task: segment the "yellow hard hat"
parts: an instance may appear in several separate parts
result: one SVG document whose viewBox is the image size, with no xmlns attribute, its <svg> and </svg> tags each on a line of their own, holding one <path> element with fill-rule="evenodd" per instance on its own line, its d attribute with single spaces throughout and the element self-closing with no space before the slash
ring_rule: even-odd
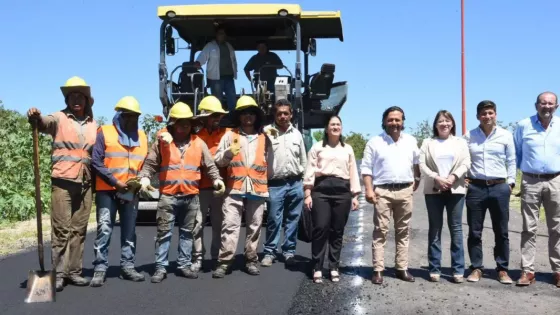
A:
<svg viewBox="0 0 560 315">
<path fill-rule="evenodd" d="M 192 111 L 189 105 L 188 105 L 183 102 L 176 102 L 178 103 L 174 104 L 170 111 L 169 117 L 171 118 L 178 119 L 186 119 L 191 118 L 194 116 Z"/>
<path fill-rule="evenodd" d="M 77 76 L 75 76 L 68 79 L 64 85 L 60 87 L 63 95 L 66 98 L 69 93 L 74 92 L 78 92 L 84 94 L 88 98 L 90 105 L 93 105 L 94 100 L 91 96 L 91 89 L 89 85 L 85 81 L 85 80 Z"/>
<path fill-rule="evenodd" d="M 197 117 L 203 117 L 208 116 L 214 113 L 228 114 L 227 113 L 227 112 L 223 110 L 222 105 L 219 99 L 213 95 L 209 95 L 209 96 L 204 97 L 201 101 L 198 108 L 201 112 Z"/>
<path fill-rule="evenodd" d="M 258 106 L 254 99 L 250 96 L 246 95 L 243 95 L 237 100 L 235 111 L 240 110 L 253 106 L 258 108 Z"/>
<path fill-rule="evenodd" d="M 118 101 L 114 109 L 116 110 L 121 109 L 131 111 L 139 114 L 143 114 L 142 113 L 140 109 L 140 105 L 136 98 L 132 96 L 125 96 Z"/>
</svg>

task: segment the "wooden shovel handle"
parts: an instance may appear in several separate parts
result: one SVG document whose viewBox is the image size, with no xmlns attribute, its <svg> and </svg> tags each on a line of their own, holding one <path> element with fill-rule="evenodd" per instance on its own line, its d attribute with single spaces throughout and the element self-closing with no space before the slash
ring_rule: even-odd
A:
<svg viewBox="0 0 560 315">
<path fill-rule="evenodd" d="M 33 156 L 34 168 L 35 190 L 36 215 L 37 223 L 38 249 L 39 262 L 41 271 L 45 271 L 44 264 L 44 250 L 43 246 L 42 223 L 42 205 L 40 187 L 40 180 L 39 157 L 39 141 L 38 122 L 34 120 L 32 124 L 33 132 Z"/>
</svg>

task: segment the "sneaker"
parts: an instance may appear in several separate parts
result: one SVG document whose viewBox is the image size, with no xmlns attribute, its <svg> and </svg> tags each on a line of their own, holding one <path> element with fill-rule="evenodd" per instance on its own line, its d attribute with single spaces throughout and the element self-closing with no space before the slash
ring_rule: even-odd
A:
<svg viewBox="0 0 560 315">
<path fill-rule="evenodd" d="M 260 274 L 260 272 L 258 268 L 256 263 L 252 262 L 253 263 L 247 263 L 246 265 L 246 269 L 247 273 L 251 275 L 255 275 L 255 276 Z"/>
<path fill-rule="evenodd" d="M 288 254 L 284 256 L 284 262 L 286 266 L 294 266 L 296 263 L 294 255 L 290 254 Z"/>
<path fill-rule="evenodd" d="M 167 276 L 167 274 L 165 270 L 161 268 L 157 268 L 154 274 L 152 275 L 151 280 L 152 283 L 159 283 L 163 281 Z"/>
<path fill-rule="evenodd" d="M 58 292 L 63 291 L 64 287 L 64 278 L 60 277 L 57 277 L 56 280 L 56 291 Z"/>
<path fill-rule="evenodd" d="M 453 275 L 454 282 L 457 283 L 463 283 L 464 281 L 464 276 L 462 275 Z"/>
<path fill-rule="evenodd" d="M 472 282 L 477 282 L 481 279 L 482 275 L 482 270 L 478 269 L 474 269 L 469 276 L 468 275 L 467 281 Z"/>
<path fill-rule="evenodd" d="M 274 260 L 274 257 L 270 255 L 265 255 L 265 256 L 261 261 L 261 263 L 260 263 L 262 267 L 269 267 L 273 264 Z"/>
<path fill-rule="evenodd" d="M 78 286 L 87 286 L 89 285 L 89 281 L 85 278 L 81 276 L 76 274 L 77 275 L 71 275 L 66 278 L 67 282 L 73 285 Z"/>
<path fill-rule="evenodd" d="M 195 263 L 194 261 L 190 267 L 190 269 L 194 272 L 198 273 L 202 268 L 202 260 L 196 260 Z"/>
<path fill-rule="evenodd" d="M 430 281 L 433 282 L 439 282 L 440 280 L 440 274 L 430 274 Z"/>
<path fill-rule="evenodd" d="M 139 273 L 132 267 L 128 268 L 121 269 L 121 273 L 120 275 L 122 279 L 128 280 L 136 282 L 141 282 L 145 280 L 145 276 L 144 275 Z"/>
<path fill-rule="evenodd" d="M 178 268 L 178 272 L 183 276 L 190 279 L 197 279 L 198 277 L 198 272 L 193 270 L 192 270 L 190 266 L 186 266 L 188 267 Z"/>
<path fill-rule="evenodd" d="M 227 265 L 221 264 L 213 271 L 212 276 L 214 278 L 224 278 L 226 274 L 227 270 Z"/>
<path fill-rule="evenodd" d="M 503 284 L 512 284 L 513 282 L 513 281 L 509 276 L 507 272 L 508 271 L 502 270 L 500 271 L 498 271 L 498 281 Z"/>
<path fill-rule="evenodd" d="M 97 271 L 93 273 L 95 274 L 94 275 L 90 283 L 90 286 L 93 287 L 100 287 L 104 284 L 105 280 L 105 272 L 103 271 Z"/>
</svg>

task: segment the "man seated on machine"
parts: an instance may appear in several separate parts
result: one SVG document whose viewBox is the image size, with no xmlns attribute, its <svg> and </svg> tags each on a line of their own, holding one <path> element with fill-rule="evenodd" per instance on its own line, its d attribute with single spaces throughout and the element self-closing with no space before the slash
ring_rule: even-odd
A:
<svg viewBox="0 0 560 315">
<path fill-rule="evenodd" d="M 264 41 L 257 41 L 257 47 L 258 53 L 252 56 L 247 63 L 244 68 L 245 73 L 249 81 L 251 81 L 251 71 L 254 71 L 255 79 L 254 86 L 257 87 L 259 76 L 261 81 L 267 81 L 267 90 L 274 93 L 274 86 L 277 75 L 277 69 L 281 69 L 283 67 L 283 63 L 279 56 L 276 53 L 269 51 L 267 43 Z M 271 66 L 276 66 L 274 67 L 266 67 L 261 69 L 264 65 Z M 260 71 L 260 73 L 255 73 L 255 72 Z"/>
</svg>

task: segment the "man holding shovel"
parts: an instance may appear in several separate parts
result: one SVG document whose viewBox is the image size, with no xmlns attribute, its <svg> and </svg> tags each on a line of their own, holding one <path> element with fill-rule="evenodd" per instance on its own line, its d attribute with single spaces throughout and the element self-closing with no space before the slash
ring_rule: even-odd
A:
<svg viewBox="0 0 560 315">
<path fill-rule="evenodd" d="M 52 171 L 51 176 L 52 184 L 51 237 L 52 263 L 56 271 L 56 291 L 62 291 L 66 282 L 78 286 L 87 286 L 89 281 L 81 276 L 84 245 L 92 202 L 91 152 L 95 141 L 97 125 L 93 117 L 92 107 L 94 100 L 91 96 L 90 86 L 82 79 L 78 77 L 71 77 L 61 88 L 67 107 L 62 110 L 46 116 L 41 116 L 41 112 L 36 108 L 29 109 L 28 114 L 29 121 L 33 124 L 37 123 L 38 130 L 53 136 L 52 151 Z"/>
<path fill-rule="evenodd" d="M 168 258 L 173 228 L 176 220 L 179 222 L 179 243 L 177 263 L 177 268 L 181 276 L 192 279 L 198 278 L 198 270 L 191 268 L 192 262 L 191 255 L 193 247 L 194 236 L 201 225 L 195 227 L 197 215 L 200 210 L 199 199 L 199 184 L 201 177 L 201 169 L 205 170 L 206 174 L 219 194 L 223 194 L 225 186 L 206 144 L 194 134 L 192 124 L 193 114 L 189 106 L 182 102 L 178 102 L 171 108 L 167 127 L 159 132 L 158 139 L 152 146 L 142 170 L 140 174 L 142 191 L 154 189 L 150 184 L 151 177 L 159 171 L 160 191 L 157 214 L 157 233 L 155 245 L 155 271 L 151 279 L 151 283 L 158 283 L 167 277 Z"/>
<path fill-rule="evenodd" d="M 108 252 L 117 210 L 119 213 L 121 233 L 121 278 L 137 282 L 146 280 L 144 276 L 134 269 L 136 244 L 136 234 L 135 230 L 139 199 L 137 193 L 141 185 L 137 177 L 148 151 L 148 147 L 146 134 L 138 128 L 138 119 L 141 114 L 139 102 L 133 97 L 127 96 L 119 100 L 115 107 L 116 114 L 111 125 L 106 125 L 99 128 L 93 151 L 93 158 L 92 165 L 96 172 L 97 235 L 94 244 L 94 276 L 89 286 L 98 287 L 103 285 L 108 264 Z"/>
</svg>

